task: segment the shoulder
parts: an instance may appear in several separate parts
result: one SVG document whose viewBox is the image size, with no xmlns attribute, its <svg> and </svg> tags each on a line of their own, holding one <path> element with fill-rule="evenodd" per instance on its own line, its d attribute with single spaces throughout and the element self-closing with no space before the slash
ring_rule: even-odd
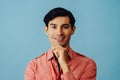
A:
<svg viewBox="0 0 120 80">
<path fill-rule="evenodd" d="M 42 54 L 37 57 L 36 57 L 29 62 L 29 65 L 34 65 L 34 66 L 38 64 L 39 63 L 40 63 L 45 60 L 46 60 L 45 56 L 46 58 L 46 53 L 42 53 Z"/>
<path fill-rule="evenodd" d="M 91 64 L 95 66 L 96 66 L 96 62 L 91 58 L 83 54 L 76 52 L 74 52 L 76 57 L 74 58 L 79 58 L 77 59 L 81 62 L 83 62 L 87 64 Z"/>
<path fill-rule="evenodd" d="M 36 57 L 31 61 L 35 62 L 42 61 L 42 60 L 46 60 L 46 53 L 47 52 L 43 53 L 40 55 Z"/>
</svg>

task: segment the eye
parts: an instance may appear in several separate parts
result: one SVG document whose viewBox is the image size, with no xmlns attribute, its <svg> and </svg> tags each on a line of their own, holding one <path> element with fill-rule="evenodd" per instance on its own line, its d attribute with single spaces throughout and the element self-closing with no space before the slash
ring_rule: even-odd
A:
<svg viewBox="0 0 120 80">
<path fill-rule="evenodd" d="M 65 29 L 69 28 L 69 25 L 64 25 L 61 27 Z"/>
<path fill-rule="evenodd" d="M 57 27 L 54 25 L 51 26 L 52 29 L 56 29 Z"/>
</svg>

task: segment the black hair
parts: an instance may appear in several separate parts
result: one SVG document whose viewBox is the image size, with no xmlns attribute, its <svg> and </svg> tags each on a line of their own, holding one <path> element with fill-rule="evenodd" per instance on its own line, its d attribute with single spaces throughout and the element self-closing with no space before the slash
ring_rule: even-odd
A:
<svg viewBox="0 0 120 80">
<path fill-rule="evenodd" d="M 71 26 L 73 27 L 75 23 L 75 19 L 72 13 L 69 11 L 63 8 L 59 7 L 58 7 L 56 8 L 55 8 L 51 10 L 45 15 L 44 20 L 45 25 L 48 26 L 49 21 L 53 20 L 54 18 L 64 16 L 68 16 L 70 21 Z"/>
</svg>

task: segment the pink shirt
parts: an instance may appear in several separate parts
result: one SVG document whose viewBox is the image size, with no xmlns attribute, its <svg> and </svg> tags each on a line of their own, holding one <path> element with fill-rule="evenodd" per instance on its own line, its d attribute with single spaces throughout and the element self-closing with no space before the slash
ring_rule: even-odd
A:
<svg viewBox="0 0 120 80">
<path fill-rule="evenodd" d="M 69 59 L 68 66 L 69 64 L 70 69 L 71 70 L 66 73 L 64 75 L 61 69 L 59 73 L 58 68 L 58 67 L 57 63 L 54 58 L 53 55 L 51 48 L 49 51 L 36 58 L 29 63 L 27 67 L 25 72 L 25 76 L 24 80 L 96 80 L 96 65 L 94 61 L 92 59 L 78 53 L 73 51 L 72 49 L 69 50 L 69 54 L 68 52 L 70 58 Z M 61 79 L 58 79 L 59 78 Z"/>
</svg>

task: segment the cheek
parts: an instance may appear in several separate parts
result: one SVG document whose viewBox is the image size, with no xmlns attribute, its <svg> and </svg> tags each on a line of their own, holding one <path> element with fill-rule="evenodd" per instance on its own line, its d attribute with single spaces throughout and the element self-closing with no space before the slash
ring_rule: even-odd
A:
<svg viewBox="0 0 120 80">
<path fill-rule="evenodd" d="M 54 34 L 50 34 L 49 37 L 54 38 Z"/>
<path fill-rule="evenodd" d="M 54 34 L 49 34 L 48 37 L 50 41 L 50 42 L 54 42 Z"/>
<path fill-rule="evenodd" d="M 49 31 L 48 35 L 49 37 L 53 37 L 54 35 L 54 33 Z"/>
<path fill-rule="evenodd" d="M 71 37 L 72 33 L 69 33 L 65 35 L 68 37 Z"/>
</svg>

